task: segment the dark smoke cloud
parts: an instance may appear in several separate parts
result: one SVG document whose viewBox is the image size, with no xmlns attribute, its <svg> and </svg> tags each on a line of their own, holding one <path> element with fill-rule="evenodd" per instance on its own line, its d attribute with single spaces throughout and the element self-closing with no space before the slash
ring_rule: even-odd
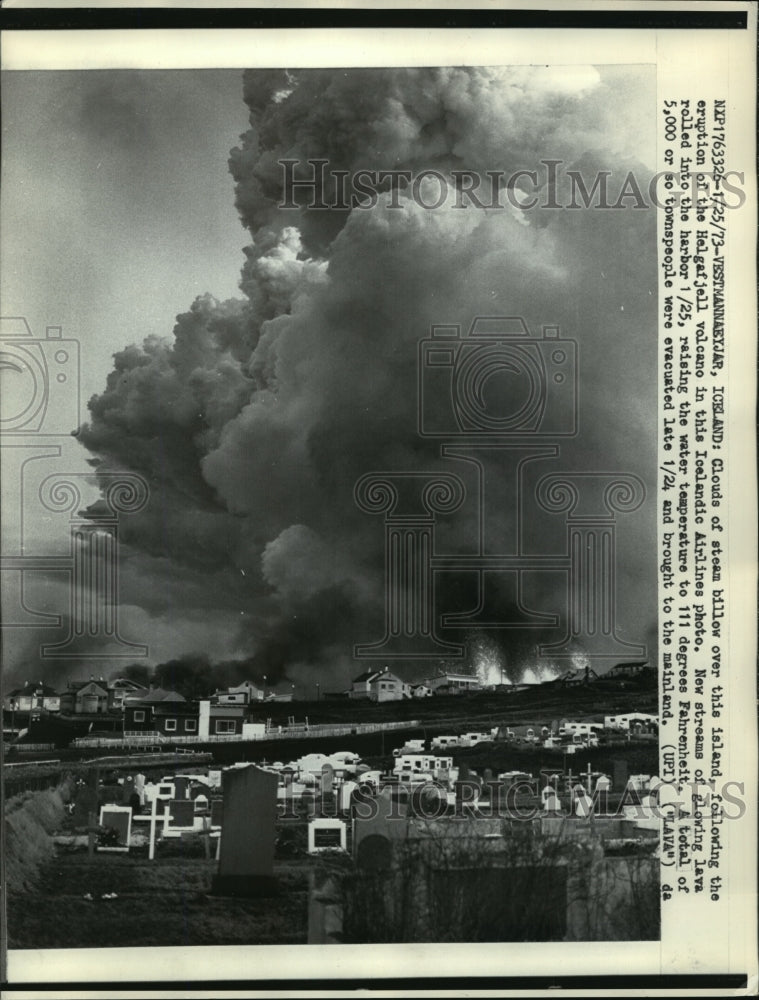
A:
<svg viewBox="0 0 759 1000">
<path fill-rule="evenodd" d="M 449 470 L 471 479 L 471 468 L 439 458 L 437 443 L 423 442 L 416 430 L 416 347 L 433 322 L 469 325 L 474 315 L 522 315 L 534 333 L 554 323 L 581 344 L 580 437 L 565 444 L 561 461 L 536 464 L 538 474 L 563 468 L 636 471 L 653 487 L 656 314 L 655 222 L 653 210 L 492 212 L 450 207 L 427 212 L 401 192 L 397 209 L 381 201 L 373 211 L 282 210 L 282 159 L 329 158 L 331 169 L 538 170 L 540 159 L 560 159 L 583 170 L 646 171 L 632 158 L 619 109 L 633 97 L 651 94 L 644 73 L 600 74 L 591 68 L 250 71 L 243 79 L 251 126 L 229 158 L 241 220 L 252 235 L 240 276 L 244 299 L 222 302 L 205 295 L 177 320 L 172 340 L 139 339 L 118 354 L 104 391 L 90 400 L 90 419 L 79 434 L 101 471 L 126 467 L 141 472 L 151 483 L 151 504 L 124 522 L 123 543 L 133 554 L 124 598 L 155 614 L 170 603 L 210 615 L 238 612 L 239 671 L 254 677 L 320 678 L 338 687 L 357 669 L 352 644 L 381 638 L 384 559 L 382 521 L 359 512 L 353 502 L 353 483 L 371 470 Z M 644 642 L 654 616 L 653 519 L 650 506 L 620 521 L 619 614 L 625 639 Z M 505 631 L 469 639 L 494 645 L 512 678 L 535 661 L 536 631 Z M 441 551 L 467 551 L 472 537 L 471 516 L 464 513 L 440 523 Z M 442 580 L 441 607 L 455 611 L 475 604 L 470 579 Z M 563 522 L 556 518 L 533 525 L 525 542 L 537 548 L 563 545 Z M 549 578 L 530 582 L 533 607 L 558 611 L 562 582 Z M 486 613 L 502 615 L 512 597 L 494 587 Z M 510 473 L 493 461 L 487 475 L 497 491 Z M 507 535 L 513 512 L 505 510 L 501 531 Z"/>
</svg>

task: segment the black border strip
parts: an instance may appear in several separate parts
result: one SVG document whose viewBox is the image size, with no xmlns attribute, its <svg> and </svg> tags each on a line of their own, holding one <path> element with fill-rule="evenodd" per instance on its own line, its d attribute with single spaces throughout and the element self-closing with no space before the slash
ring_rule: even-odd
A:
<svg viewBox="0 0 759 1000">
<path fill-rule="evenodd" d="M 215 980 L 139 982 L 72 982 L 3 984 L 4 990 L 49 991 L 95 990 L 109 986 L 120 991 L 149 989 L 154 991 L 183 990 L 210 990 L 315 991 L 354 992 L 359 989 L 369 991 L 406 989 L 411 993 L 422 988 L 448 990 L 585 989 L 592 990 L 627 988 L 666 989 L 690 988 L 694 989 L 747 988 L 747 974 L 684 974 L 597 976 L 565 976 L 479 977 L 473 976 L 439 977 L 419 979 L 406 978 L 342 979 Z"/>
<path fill-rule="evenodd" d="M 670 29 L 747 29 L 748 11 L 724 9 L 705 10 L 696 8 L 677 10 L 640 9 L 636 10 L 503 9 L 495 10 L 472 9 L 440 10 L 431 9 L 305 8 L 227 8 L 186 9 L 180 8 L 85 8 L 71 9 L 47 7 L 43 8 L 0 10 L 0 27 L 4 30 L 118 30 L 174 28 L 198 29 L 271 28 L 483 28 Z"/>
</svg>

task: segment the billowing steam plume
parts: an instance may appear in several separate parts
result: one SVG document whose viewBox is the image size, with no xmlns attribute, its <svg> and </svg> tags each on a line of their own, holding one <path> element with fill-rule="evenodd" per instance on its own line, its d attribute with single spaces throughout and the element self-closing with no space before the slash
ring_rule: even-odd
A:
<svg viewBox="0 0 759 1000">
<path fill-rule="evenodd" d="M 355 669 L 352 644 L 380 638 L 383 620 L 383 525 L 354 507 L 353 483 L 371 470 L 456 470 L 416 433 L 416 347 L 433 322 L 469 324 L 475 315 L 523 315 L 532 331 L 552 322 L 582 344 L 580 435 L 545 472 L 563 468 L 634 471 L 650 482 L 655 465 L 654 443 L 656 306 L 655 223 L 653 210 L 506 210 L 454 209 L 453 199 L 431 212 L 400 190 L 391 208 L 389 191 L 372 210 L 282 209 L 282 159 L 327 159 L 330 171 L 379 170 L 542 170 L 540 160 L 552 159 L 591 175 L 600 168 L 620 176 L 642 165 L 631 158 L 625 124 L 621 108 L 650 92 L 643 72 L 520 68 L 249 71 L 243 79 L 251 126 L 229 158 L 241 221 L 250 233 L 240 284 L 244 299 L 219 302 L 207 294 L 177 318 L 172 339 L 140 341 L 139 331 L 127 329 L 105 389 L 89 402 L 90 416 L 79 437 L 101 470 L 132 468 L 149 478 L 153 498 L 143 513 L 124 519 L 122 539 L 129 557 L 122 578 L 122 601 L 159 615 L 174 606 L 209 622 L 208 645 L 197 653 L 214 655 L 220 632 L 230 635 L 249 675 L 342 685 Z M 654 618 L 653 519 L 648 507 L 620 524 L 619 617 L 625 638 L 640 643 Z M 536 667 L 535 643 L 547 635 L 521 628 L 486 635 L 497 672 L 515 678 Z M 471 580 L 441 580 L 441 601 L 450 611 L 472 605 Z M 556 611 L 562 602 L 560 580 L 533 581 L 532 603 Z M 468 551 L 470 536 L 452 519 L 439 536 L 447 551 Z M 563 527 L 531 529 L 526 543 L 563 545 Z M 493 614 L 501 614 L 499 591 L 492 588 Z"/>
</svg>

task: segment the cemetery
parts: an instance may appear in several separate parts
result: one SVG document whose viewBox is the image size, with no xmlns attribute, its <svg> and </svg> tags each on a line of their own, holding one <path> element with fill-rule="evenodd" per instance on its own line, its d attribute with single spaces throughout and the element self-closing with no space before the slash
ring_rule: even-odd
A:
<svg viewBox="0 0 759 1000">
<path fill-rule="evenodd" d="M 563 760 L 503 741 L 466 740 L 464 746 L 432 750 L 432 738 L 399 744 L 397 752 L 363 759 L 351 749 L 303 753 L 291 760 L 221 763 L 186 760 L 186 765 L 109 767 L 105 762 L 70 774 L 53 789 L 16 795 L 6 807 L 6 830 L 11 829 L 9 895 L 9 939 L 11 948 L 136 945 L 474 940 L 587 940 L 658 936 L 658 820 L 652 815 L 648 787 L 655 782 L 655 746 L 646 754 L 644 774 L 639 753 L 599 759 L 597 749 Z"/>
</svg>

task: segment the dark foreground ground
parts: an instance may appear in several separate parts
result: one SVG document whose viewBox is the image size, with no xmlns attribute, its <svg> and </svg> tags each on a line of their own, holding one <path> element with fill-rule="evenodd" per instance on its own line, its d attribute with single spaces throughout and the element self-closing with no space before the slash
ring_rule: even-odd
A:
<svg viewBox="0 0 759 1000">
<path fill-rule="evenodd" d="M 209 893 L 218 862 L 206 859 L 199 845 L 169 848 L 161 844 L 156 860 L 148 861 L 146 849 L 132 849 L 129 855 L 99 854 L 90 860 L 85 849 L 70 853 L 60 847 L 58 857 L 42 870 L 38 892 L 9 895 L 8 946 L 12 949 L 49 948 L 263 944 L 304 944 L 307 938 L 308 879 L 309 862 L 307 858 L 275 862 L 275 872 L 281 891 L 277 897 L 265 899 L 222 898 Z M 116 892 L 116 899 L 103 899 L 102 895 Z"/>
</svg>

